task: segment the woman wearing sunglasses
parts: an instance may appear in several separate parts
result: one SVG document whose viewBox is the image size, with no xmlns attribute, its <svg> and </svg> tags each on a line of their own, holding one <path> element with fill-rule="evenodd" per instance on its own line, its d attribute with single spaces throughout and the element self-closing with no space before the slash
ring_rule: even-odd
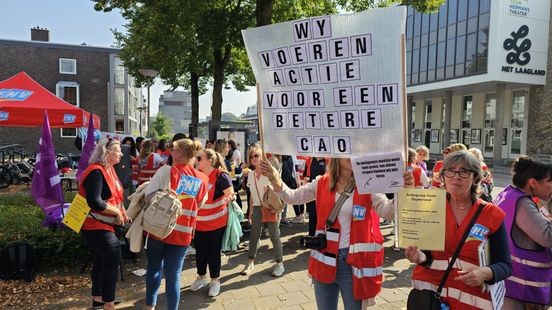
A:
<svg viewBox="0 0 552 310">
<path fill-rule="evenodd" d="M 447 193 L 445 235 L 445 251 L 421 251 L 415 246 L 408 247 L 405 252 L 406 257 L 412 262 L 417 264 L 412 275 L 413 289 L 436 291 L 448 265 L 466 230 L 470 229 L 469 234 L 449 274 L 441 294 L 441 302 L 448 304 L 451 309 L 493 309 L 490 293 L 481 289 L 483 284 L 493 284 L 507 278 L 511 272 L 510 256 L 507 244 L 507 234 L 503 220 L 505 215 L 501 209 L 495 205 L 483 202 L 479 197 L 480 191 L 479 187 L 482 176 L 481 162 L 470 153 L 466 151 L 457 151 L 450 154 L 445 158 L 440 176 L 443 186 Z M 491 250 L 490 262 L 485 266 L 479 267 L 478 246 L 487 239 Z M 472 219 L 481 206 L 482 210 L 473 226 L 468 227 Z"/>
<path fill-rule="evenodd" d="M 220 291 L 220 283 L 221 255 L 222 241 L 228 220 L 228 212 L 227 203 L 232 200 L 234 193 L 232 182 L 225 166 L 223 157 L 218 153 L 211 149 L 203 149 L 197 157 L 197 163 L 199 170 L 203 172 L 209 178 L 208 191 L 208 198 L 206 202 L 198 212 L 194 242 L 196 253 L 196 265 L 198 277 L 191 286 L 190 290 L 194 292 L 209 284 L 209 296 L 214 297 L 218 295 Z M 209 266 L 210 277 L 211 281 L 209 282 L 206 276 L 207 270 Z"/>
</svg>

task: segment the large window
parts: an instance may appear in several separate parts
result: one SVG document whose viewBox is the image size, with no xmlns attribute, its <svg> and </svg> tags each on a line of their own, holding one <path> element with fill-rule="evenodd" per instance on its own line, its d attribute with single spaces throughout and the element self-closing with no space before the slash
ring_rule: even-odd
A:
<svg viewBox="0 0 552 310">
<path fill-rule="evenodd" d="M 79 97 L 79 84 L 75 82 L 65 82 L 64 81 L 56 83 L 56 95 L 69 103 L 74 105 L 78 107 L 80 106 Z M 75 128 L 61 128 L 61 137 L 76 137 L 77 132 Z"/>
<path fill-rule="evenodd" d="M 114 83 L 117 84 L 125 84 L 125 69 L 123 63 L 119 57 L 115 57 L 114 60 L 114 64 L 115 70 L 114 75 L 115 73 L 114 79 Z"/>
<path fill-rule="evenodd" d="M 422 14 L 409 7 L 408 11 L 406 31 L 407 79 L 408 86 L 420 84 L 487 72 L 488 39 L 490 12 L 490 0 L 448 0 L 440 7 L 439 12 L 431 14 Z"/>
<path fill-rule="evenodd" d="M 496 94 L 487 94 L 485 102 L 485 109 L 484 132 L 484 147 L 486 152 L 492 152 L 494 144 L 494 131 L 496 116 Z"/>
<path fill-rule="evenodd" d="M 424 122 L 426 130 L 427 129 L 431 129 L 432 115 L 432 101 L 430 100 L 425 100 Z"/>
<path fill-rule="evenodd" d="M 521 154 L 521 142 L 524 123 L 525 99 L 525 90 L 513 91 L 512 111 L 511 124 L 511 139 L 510 143 L 511 147 L 511 154 Z"/>
<path fill-rule="evenodd" d="M 124 102 L 125 89 L 120 87 L 116 87 L 114 90 L 114 99 L 115 115 L 125 115 Z"/>
<path fill-rule="evenodd" d="M 77 74 L 77 66 L 76 59 L 59 58 L 59 73 L 62 74 Z"/>
<path fill-rule="evenodd" d="M 465 96 L 463 97 L 462 116 L 462 128 L 470 128 L 471 124 L 472 114 L 472 105 L 473 103 L 472 96 Z"/>
</svg>

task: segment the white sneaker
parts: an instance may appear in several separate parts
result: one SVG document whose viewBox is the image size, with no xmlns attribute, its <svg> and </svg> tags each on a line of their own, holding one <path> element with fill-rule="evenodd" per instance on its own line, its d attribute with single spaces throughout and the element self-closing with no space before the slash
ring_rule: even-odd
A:
<svg viewBox="0 0 552 310">
<path fill-rule="evenodd" d="M 204 276 L 205 277 L 198 276 L 196 280 L 193 283 L 190 288 L 190 291 L 195 292 L 209 284 L 209 283 L 208 279 Z"/>
<path fill-rule="evenodd" d="M 285 269 L 283 263 L 284 262 L 280 262 L 276 264 L 273 269 L 272 276 L 277 277 L 281 276 L 284 273 Z"/>
<path fill-rule="evenodd" d="M 242 269 L 241 275 L 248 275 L 252 272 L 254 268 L 254 264 L 252 263 L 247 263 L 243 270 Z"/>
<path fill-rule="evenodd" d="M 196 251 L 194 247 L 190 246 L 188 250 L 187 255 L 195 255 L 196 253 Z"/>
<path fill-rule="evenodd" d="M 208 296 L 210 297 L 214 297 L 219 295 L 220 291 L 220 281 L 216 280 L 218 281 L 212 281 L 209 285 L 209 291 Z"/>
</svg>

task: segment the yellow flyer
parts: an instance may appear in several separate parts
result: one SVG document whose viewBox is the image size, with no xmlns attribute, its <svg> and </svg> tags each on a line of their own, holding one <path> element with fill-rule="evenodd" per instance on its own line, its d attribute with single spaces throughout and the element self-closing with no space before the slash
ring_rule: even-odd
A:
<svg viewBox="0 0 552 310">
<path fill-rule="evenodd" d="M 87 204 L 86 198 L 81 195 L 77 193 L 70 206 L 67 213 L 64 218 L 63 222 L 66 226 L 70 228 L 76 232 L 79 233 L 84 222 L 90 210 L 90 208 Z"/>
<path fill-rule="evenodd" d="M 398 194 L 398 239 L 399 247 L 404 248 L 415 244 L 420 250 L 428 250 L 443 251 L 445 244 L 446 210 L 446 191 L 442 190 L 416 189 L 401 189 Z"/>
</svg>

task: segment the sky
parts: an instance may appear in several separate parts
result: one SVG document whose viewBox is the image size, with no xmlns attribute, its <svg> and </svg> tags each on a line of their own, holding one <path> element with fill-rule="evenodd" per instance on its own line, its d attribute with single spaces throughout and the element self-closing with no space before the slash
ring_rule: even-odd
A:
<svg viewBox="0 0 552 310">
<path fill-rule="evenodd" d="M 0 19 L 0 39 L 30 41 L 30 29 L 34 27 L 47 28 L 50 32 L 50 42 L 54 43 L 79 45 L 84 42 L 89 45 L 101 47 L 113 47 L 115 40 L 110 28 L 124 31 L 125 21 L 118 12 L 103 13 L 93 10 L 93 2 L 89 0 L 13 0 L 11 1 L 2 1 L 2 9 L 4 13 Z M 256 104 L 256 94 L 254 89 L 244 93 L 233 90 L 224 90 L 222 112 L 230 112 L 238 116 L 246 112 L 247 107 Z M 163 85 L 161 81 L 157 80 L 155 85 L 151 87 L 151 102 L 152 116 L 158 112 L 158 100 L 163 91 L 168 88 Z M 200 97 L 200 118 L 205 118 L 210 112 L 212 91 L 209 91 Z"/>
</svg>

